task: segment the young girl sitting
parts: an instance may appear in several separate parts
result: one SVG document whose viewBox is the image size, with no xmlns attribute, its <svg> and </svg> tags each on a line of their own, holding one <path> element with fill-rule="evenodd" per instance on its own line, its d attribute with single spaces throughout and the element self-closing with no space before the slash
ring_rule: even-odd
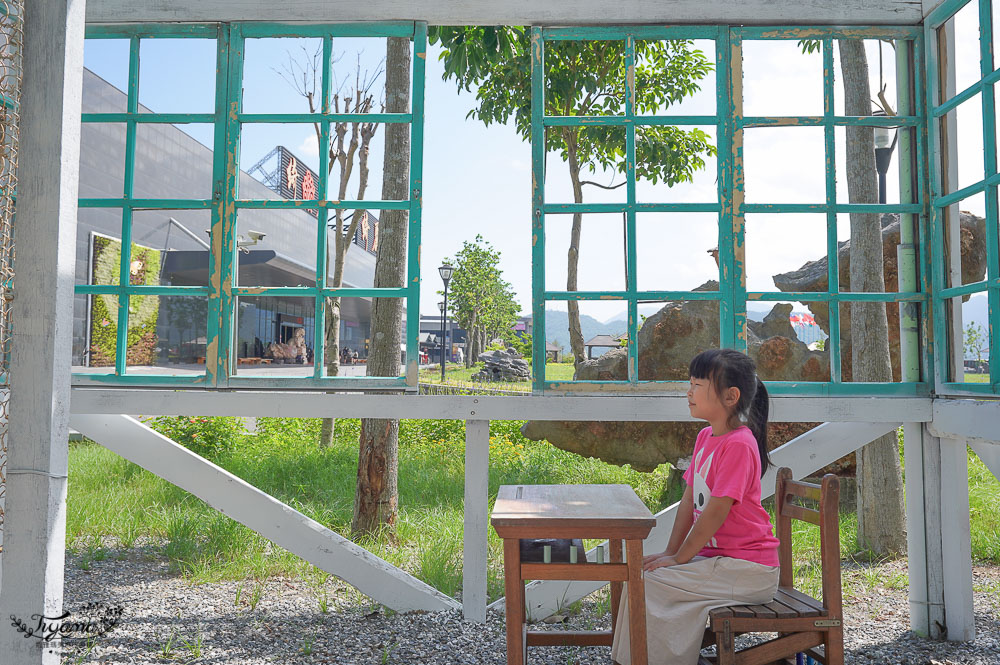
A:
<svg viewBox="0 0 1000 665">
<path fill-rule="evenodd" d="M 696 665 L 710 609 L 737 604 L 762 604 L 772 600 L 778 584 L 778 540 L 774 537 L 768 513 L 761 507 L 761 478 L 769 463 L 766 446 L 768 407 L 767 390 L 757 377 L 752 359 L 731 349 L 703 351 L 689 363 L 690 386 L 687 395 L 691 415 L 710 423 L 697 436 L 690 464 L 684 474 L 687 486 L 678 508 L 666 550 L 643 557 L 649 665 Z M 611 656 L 620 665 L 630 665 L 627 590 L 621 600 Z"/>
</svg>

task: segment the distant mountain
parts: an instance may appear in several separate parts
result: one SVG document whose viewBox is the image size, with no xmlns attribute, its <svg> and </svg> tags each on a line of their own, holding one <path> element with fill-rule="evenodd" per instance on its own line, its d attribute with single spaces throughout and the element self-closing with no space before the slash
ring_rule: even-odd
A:
<svg viewBox="0 0 1000 665">
<path fill-rule="evenodd" d="M 570 345 L 568 329 L 568 312 L 553 310 L 546 310 L 545 328 L 546 328 L 546 340 L 561 345 L 566 352 L 570 351 Z M 581 330 L 585 342 L 598 334 L 617 335 L 626 333 L 626 323 L 624 319 L 607 322 L 602 322 L 585 314 L 580 315 Z M 596 356 L 599 350 L 595 349 Z"/>
</svg>

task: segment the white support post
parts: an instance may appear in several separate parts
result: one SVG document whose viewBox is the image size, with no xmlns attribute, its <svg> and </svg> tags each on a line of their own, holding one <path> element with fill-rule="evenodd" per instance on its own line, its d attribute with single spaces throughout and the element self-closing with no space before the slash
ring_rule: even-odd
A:
<svg viewBox="0 0 1000 665">
<path fill-rule="evenodd" d="M 921 423 L 904 423 L 904 449 L 906 510 L 909 605 L 911 630 L 920 635 L 927 636 L 931 634 L 931 614 L 929 610 L 929 597 L 927 581 L 928 558 L 926 535 L 925 493 L 927 489 L 925 465 L 924 429 Z"/>
<path fill-rule="evenodd" d="M 940 447 L 941 461 L 940 471 L 941 485 L 941 539 L 946 636 L 949 641 L 972 641 L 975 637 L 972 580 L 967 451 L 965 439 L 941 439 Z"/>
<path fill-rule="evenodd" d="M 464 523 L 463 574 L 463 591 L 462 602 L 465 621 L 486 622 L 487 596 L 488 523 L 489 420 L 467 420 L 466 425 Z"/>
<path fill-rule="evenodd" d="M 6 664 L 59 663 L 61 653 L 33 637 L 27 638 L 12 626 L 11 614 L 31 624 L 33 615 L 58 616 L 62 611 L 67 473 L 73 290 L 75 256 L 85 0 L 47 0 L 28 3 L 25 13 L 17 213 L 17 226 L 10 381 L 9 444 L 7 465 L 2 586 L 0 590 L 0 651 Z"/>
</svg>

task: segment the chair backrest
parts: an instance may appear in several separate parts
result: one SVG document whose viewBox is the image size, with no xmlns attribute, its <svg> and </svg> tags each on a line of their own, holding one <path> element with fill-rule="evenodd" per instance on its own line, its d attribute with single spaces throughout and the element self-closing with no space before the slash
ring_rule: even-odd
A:
<svg viewBox="0 0 1000 665">
<path fill-rule="evenodd" d="M 779 560 L 780 564 L 779 585 L 785 587 L 793 587 L 792 535 L 791 520 L 796 519 L 818 525 L 820 529 L 823 605 L 832 614 L 840 615 L 842 608 L 839 527 L 839 479 L 833 474 L 825 474 L 820 485 L 793 480 L 791 468 L 783 467 L 777 471 L 775 498 L 776 529 L 779 540 Z M 818 502 L 818 509 L 810 508 L 794 502 L 795 497 Z"/>
</svg>

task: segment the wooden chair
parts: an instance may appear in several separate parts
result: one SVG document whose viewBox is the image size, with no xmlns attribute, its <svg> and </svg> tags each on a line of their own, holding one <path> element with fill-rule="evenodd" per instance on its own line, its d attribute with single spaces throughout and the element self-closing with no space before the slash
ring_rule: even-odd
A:
<svg viewBox="0 0 1000 665">
<path fill-rule="evenodd" d="M 825 665 L 844 665 L 844 651 L 838 514 L 839 502 L 839 481 L 832 473 L 823 477 L 821 486 L 793 480 L 791 469 L 784 467 L 777 472 L 775 499 L 780 571 L 778 588 L 774 600 L 763 605 L 738 605 L 711 610 L 703 646 L 716 644 L 717 654 L 714 659 L 700 658 L 699 665 L 760 665 L 774 663 L 796 665 L 796 654 L 802 652 Z M 820 526 L 822 578 L 822 602 L 793 588 L 792 533 L 792 518 Z M 734 645 L 736 635 L 749 632 L 778 633 L 778 637 L 737 652 Z M 793 496 L 818 501 L 818 509 L 811 509 L 793 502 Z"/>
</svg>

